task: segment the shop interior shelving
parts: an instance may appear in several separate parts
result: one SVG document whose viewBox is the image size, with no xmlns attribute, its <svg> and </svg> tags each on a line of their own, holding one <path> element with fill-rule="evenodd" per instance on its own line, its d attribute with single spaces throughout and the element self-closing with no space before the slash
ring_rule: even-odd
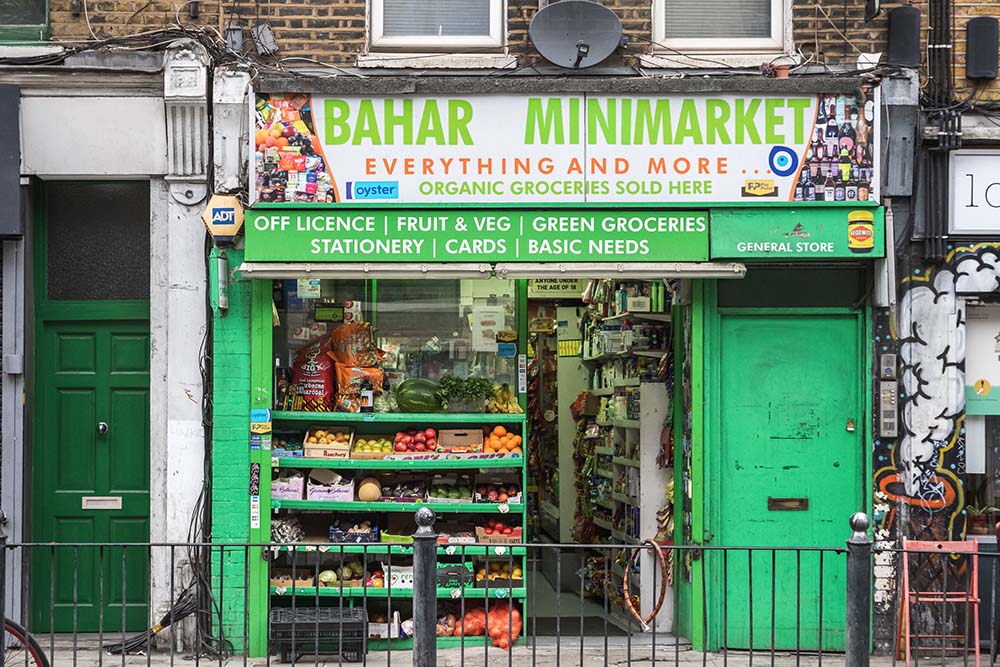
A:
<svg viewBox="0 0 1000 667">
<path fill-rule="evenodd" d="M 415 513 L 420 507 L 429 507 L 436 513 L 439 526 L 450 518 L 468 517 L 470 527 L 488 518 L 504 518 L 506 523 L 525 528 L 525 455 L 482 454 L 473 458 L 460 455 L 407 453 L 380 459 L 332 459 L 276 455 L 271 458 L 271 468 L 304 470 L 319 468 L 341 470 L 360 479 L 367 472 L 394 470 L 416 477 L 433 475 L 442 471 L 458 471 L 470 474 L 504 472 L 517 477 L 521 491 L 521 503 L 455 502 L 423 502 L 299 500 L 272 499 L 269 503 L 272 516 L 279 513 L 322 513 L 334 521 L 339 517 L 365 518 Z M 355 431 L 355 437 L 409 428 L 436 428 L 502 426 L 525 437 L 525 414 L 316 413 L 273 411 L 271 416 L 275 431 L 304 431 L 311 425 L 345 424 Z M 336 544 L 318 542 L 276 550 L 278 558 L 289 558 L 296 551 L 296 558 L 313 557 L 304 571 L 318 573 L 323 557 L 345 562 L 351 555 L 367 563 L 386 562 L 390 571 L 398 557 L 407 563 L 412 555 L 412 545 L 392 543 Z M 287 604 L 292 597 L 300 604 L 324 604 L 329 600 L 342 600 L 345 605 L 364 604 L 366 600 L 385 601 L 412 599 L 413 588 L 390 586 L 387 573 L 385 587 L 300 586 L 267 588 L 273 604 Z M 501 544 L 469 545 L 455 543 L 438 545 L 438 562 L 459 564 L 474 561 L 476 567 L 489 562 L 513 563 L 527 574 L 526 548 Z M 512 586 L 474 587 L 475 582 L 460 589 L 439 587 L 438 596 L 442 601 L 453 600 L 513 599 L 520 603 L 523 615 L 527 598 L 526 579 L 522 576 L 521 582 L 512 581 Z M 407 649 L 413 645 L 410 639 L 369 639 L 369 649 Z M 441 637 L 438 646 L 460 645 L 461 637 Z M 465 644 L 476 645 L 488 641 L 486 637 L 466 637 Z"/>
</svg>

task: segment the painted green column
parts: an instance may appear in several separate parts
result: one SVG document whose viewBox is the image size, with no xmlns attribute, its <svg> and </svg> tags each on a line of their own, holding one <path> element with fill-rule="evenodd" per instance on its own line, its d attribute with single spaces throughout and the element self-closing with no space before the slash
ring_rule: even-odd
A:
<svg viewBox="0 0 1000 667">
<path fill-rule="evenodd" d="M 242 262 L 243 251 L 226 250 L 230 278 L 228 286 L 229 307 L 225 312 L 218 308 L 217 271 L 209 271 L 212 312 L 212 390 L 213 412 L 211 487 L 212 535 L 204 537 L 221 546 L 212 548 L 212 587 L 216 603 L 221 606 L 221 632 L 238 652 L 243 650 L 244 623 L 248 592 L 245 584 L 248 566 L 246 544 L 250 539 L 248 492 L 250 455 L 248 442 L 250 391 L 250 354 L 251 282 L 243 279 L 233 269 Z M 219 617 L 213 619 L 213 626 L 219 631 Z M 219 250 L 213 250 L 212 259 L 218 255 Z M 226 549 L 225 544 L 241 545 Z"/>
</svg>

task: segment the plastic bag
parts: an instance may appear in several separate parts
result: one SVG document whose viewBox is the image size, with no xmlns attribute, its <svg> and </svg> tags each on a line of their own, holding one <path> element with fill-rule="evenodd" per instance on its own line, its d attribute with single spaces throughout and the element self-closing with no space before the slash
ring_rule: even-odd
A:
<svg viewBox="0 0 1000 667">
<path fill-rule="evenodd" d="M 374 367 L 383 361 L 385 354 L 374 347 L 371 325 L 365 322 L 348 322 L 334 329 L 331 335 L 331 342 L 329 355 L 339 364 L 351 367 Z"/>
<path fill-rule="evenodd" d="M 299 351 L 294 364 L 293 381 L 295 387 L 294 410 L 312 412 L 332 412 L 334 388 L 334 362 L 328 356 L 330 341 L 328 336 L 309 343 Z"/>
</svg>

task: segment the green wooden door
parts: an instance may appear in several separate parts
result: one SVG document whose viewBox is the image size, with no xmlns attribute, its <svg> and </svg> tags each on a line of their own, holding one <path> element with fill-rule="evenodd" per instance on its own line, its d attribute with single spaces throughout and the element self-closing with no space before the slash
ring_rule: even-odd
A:
<svg viewBox="0 0 1000 667">
<path fill-rule="evenodd" d="M 149 537 L 149 322 L 139 321 L 47 322 L 39 339 L 37 403 L 39 411 L 35 465 L 35 541 L 68 545 L 84 543 L 144 543 Z M 32 627 L 41 630 L 71 631 L 75 627 L 82 632 L 121 630 L 124 615 L 125 629 L 133 632 L 147 626 L 149 550 L 139 547 L 78 547 L 60 546 L 38 552 L 33 560 Z"/>
<path fill-rule="evenodd" d="M 31 478 L 32 482 L 31 541 L 54 546 L 34 550 L 31 558 L 30 615 L 31 631 L 82 632 L 140 631 L 148 627 L 149 548 L 123 545 L 150 542 L 150 462 L 149 190 L 147 182 L 87 182 L 36 182 L 34 241 L 35 345 L 33 357 Z"/>
<path fill-rule="evenodd" d="M 721 349 L 719 398 L 720 444 L 720 528 L 717 543 L 736 546 L 842 547 L 847 536 L 849 515 L 863 508 L 865 477 L 863 436 L 864 426 L 861 398 L 864 394 L 860 344 L 861 317 L 856 312 L 797 314 L 793 311 L 722 312 L 720 326 Z M 776 648 L 842 649 L 844 644 L 845 598 L 844 556 L 832 553 L 775 551 L 729 552 L 719 583 L 724 584 L 725 627 L 719 629 L 723 644 L 733 648 L 770 648 L 773 635 Z"/>
</svg>

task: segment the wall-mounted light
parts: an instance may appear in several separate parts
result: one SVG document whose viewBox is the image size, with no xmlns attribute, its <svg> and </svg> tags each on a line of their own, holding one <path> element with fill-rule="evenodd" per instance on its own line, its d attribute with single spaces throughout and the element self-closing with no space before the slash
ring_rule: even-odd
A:
<svg viewBox="0 0 1000 667">
<path fill-rule="evenodd" d="M 220 311 L 224 314 L 228 311 L 229 304 L 228 293 L 229 271 L 228 259 L 225 250 L 218 250 L 214 258 L 217 282 L 217 304 Z"/>
</svg>

